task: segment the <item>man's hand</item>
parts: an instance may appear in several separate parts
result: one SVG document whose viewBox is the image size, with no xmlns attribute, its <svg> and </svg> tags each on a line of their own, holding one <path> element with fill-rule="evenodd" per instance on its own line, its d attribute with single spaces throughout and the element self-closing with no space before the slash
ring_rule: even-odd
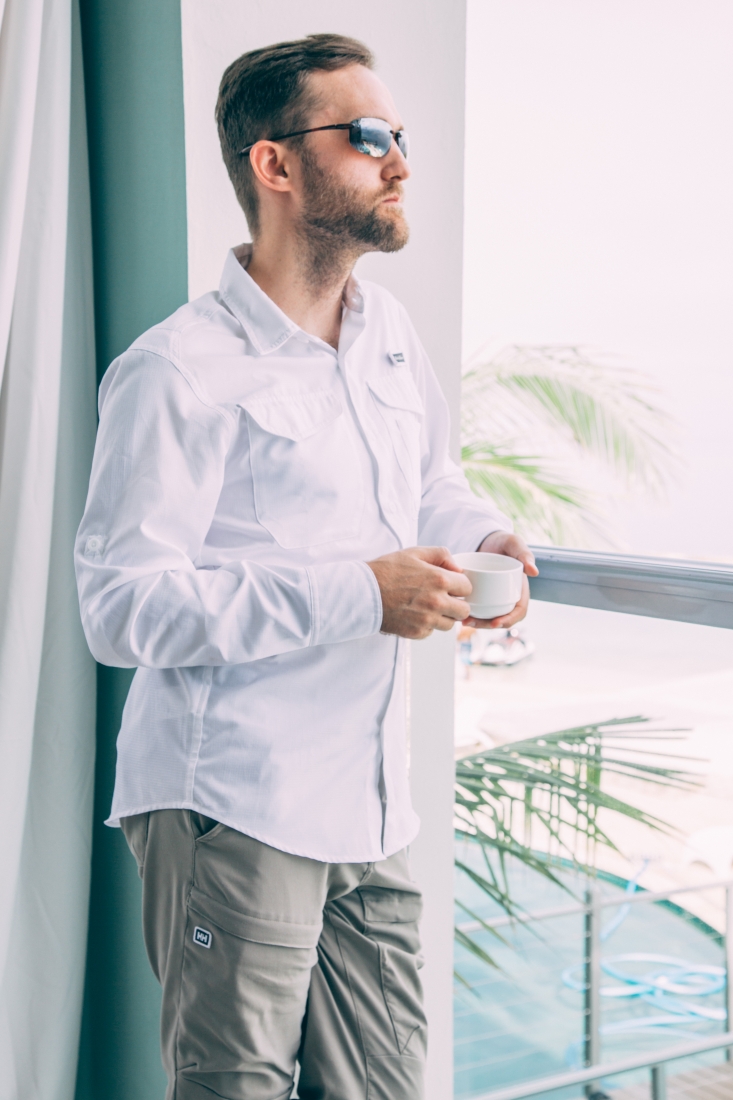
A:
<svg viewBox="0 0 733 1100">
<path fill-rule="evenodd" d="M 463 621 L 471 613 L 466 600 L 471 591 L 471 584 L 454 563 L 447 549 L 434 547 L 416 547 L 391 553 L 367 563 L 374 573 L 380 588 L 383 606 L 382 632 L 413 639 L 427 638 L 434 629 L 448 631 L 459 621 Z"/>
<path fill-rule="evenodd" d="M 529 585 L 526 576 L 537 576 L 539 572 L 535 564 L 534 555 L 521 537 L 507 532 L 497 531 L 487 537 L 478 548 L 480 552 L 489 552 L 513 557 L 523 563 L 525 576 L 523 577 L 522 596 L 511 612 L 492 620 L 480 620 L 469 616 L 464 625 L 480 628 L 509 628 L 526 617 L 529 603 Z"/>
</svg>

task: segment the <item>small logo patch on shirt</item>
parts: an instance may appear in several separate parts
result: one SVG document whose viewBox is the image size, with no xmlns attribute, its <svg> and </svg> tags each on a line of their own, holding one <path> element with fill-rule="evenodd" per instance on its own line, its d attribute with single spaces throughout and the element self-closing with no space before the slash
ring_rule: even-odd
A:
<svg viewBox="0 0 733 1100">
<path fill-rule="evenodd" d="M 202 946 L 208 949 L 211 947 L 212 939 L 212 933 L 209 931 L 197 926 L 194 930 L 193 935 L 193 940 L 197 945 Z"/>
<path fill-rule="evenodd" d="M 388 353 L 388 356 L 393 365 L 405 364 L 405 354 L 401 351 L 393 351 Z"/>
<path fill-rule="evenodd" d="M 87 556 L 96 556 L 101 555 L 104 551 L 106 543 L 106 537 L 102 535 L 89 535 L 86 541 L 84 551 Z"/>
</svg>

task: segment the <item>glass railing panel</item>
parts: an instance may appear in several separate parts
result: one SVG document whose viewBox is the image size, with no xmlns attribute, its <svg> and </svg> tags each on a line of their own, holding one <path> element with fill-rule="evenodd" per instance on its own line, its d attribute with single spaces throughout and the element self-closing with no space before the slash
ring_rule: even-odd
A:
<svg viewBox="0 0 733 1100">
<path fill-rule="evenodd" d="M 456 643 L 456 750 L 458 771 L 456 869 L 455 1093 L 458 1100 L 469 1100 L 496 1089 L 582 1066 L 589 1058 L 587 974 L 588 926 L 581 908 L 592 882 L 579 868 L 595 868 L 602 911 L 595 928 L 600 969 L 594 1061 L 610 1061 L 725 1032 L 725 892 L 708 884 L 733 877 L 733 631 L 547 603 L 535 603 L 516 635 L 477 633 Z M 662 902 L 628 903 L 630 895 L 688 890 Z M 722 1052 L 668 1070 L 684 1074 L 703 1064 L 720 1065 Z M 647 1070 L 617 1081 L 626 1088 L 649 1081 Z M 549 794 L 543 775 L 552 770 L 563 776 Z M 474 798 L 484 799 L 485 813 L 471 813 Z M 556 1096 L 582 1096 L 576 1087 Z M 470 835 L 483 829 L 483 845 Z M 587 804 L 580 788 L 587 780 Z"/>
</svg>

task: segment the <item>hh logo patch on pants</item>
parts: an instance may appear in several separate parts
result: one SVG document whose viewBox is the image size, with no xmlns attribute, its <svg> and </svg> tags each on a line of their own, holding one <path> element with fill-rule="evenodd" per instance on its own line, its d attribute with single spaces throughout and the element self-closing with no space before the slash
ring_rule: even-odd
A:
<svg viewBox="0 0 733 1100">
<path fill-rule="evenodd" d="M 209 931 L 197 926 L 194 930 L 193 937 L 194 943 L 195 943 L 206 948 L 210 948 L 212 941 L 212 933 Z"/>
</svg>

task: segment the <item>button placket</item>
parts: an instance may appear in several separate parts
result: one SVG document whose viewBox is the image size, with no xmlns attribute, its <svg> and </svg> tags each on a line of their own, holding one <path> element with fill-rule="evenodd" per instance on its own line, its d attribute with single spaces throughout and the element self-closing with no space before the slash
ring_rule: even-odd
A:
<svg viewBox="0 0 733 1100">
<path fill-rule="evenodd" d="M 401 545 L 406 545 L 400 522 L 402 516 L 388 481 L 390 471 L 391 443 L 385 436 L 386 429 L 373 415 L 371 409 L 367 410 L 365 401 L 360 412 L 360 420 L 364 434 L 377 466 L 377 497 L 380 508 L 386 521 L 395 534 Z"/>
</svg>

